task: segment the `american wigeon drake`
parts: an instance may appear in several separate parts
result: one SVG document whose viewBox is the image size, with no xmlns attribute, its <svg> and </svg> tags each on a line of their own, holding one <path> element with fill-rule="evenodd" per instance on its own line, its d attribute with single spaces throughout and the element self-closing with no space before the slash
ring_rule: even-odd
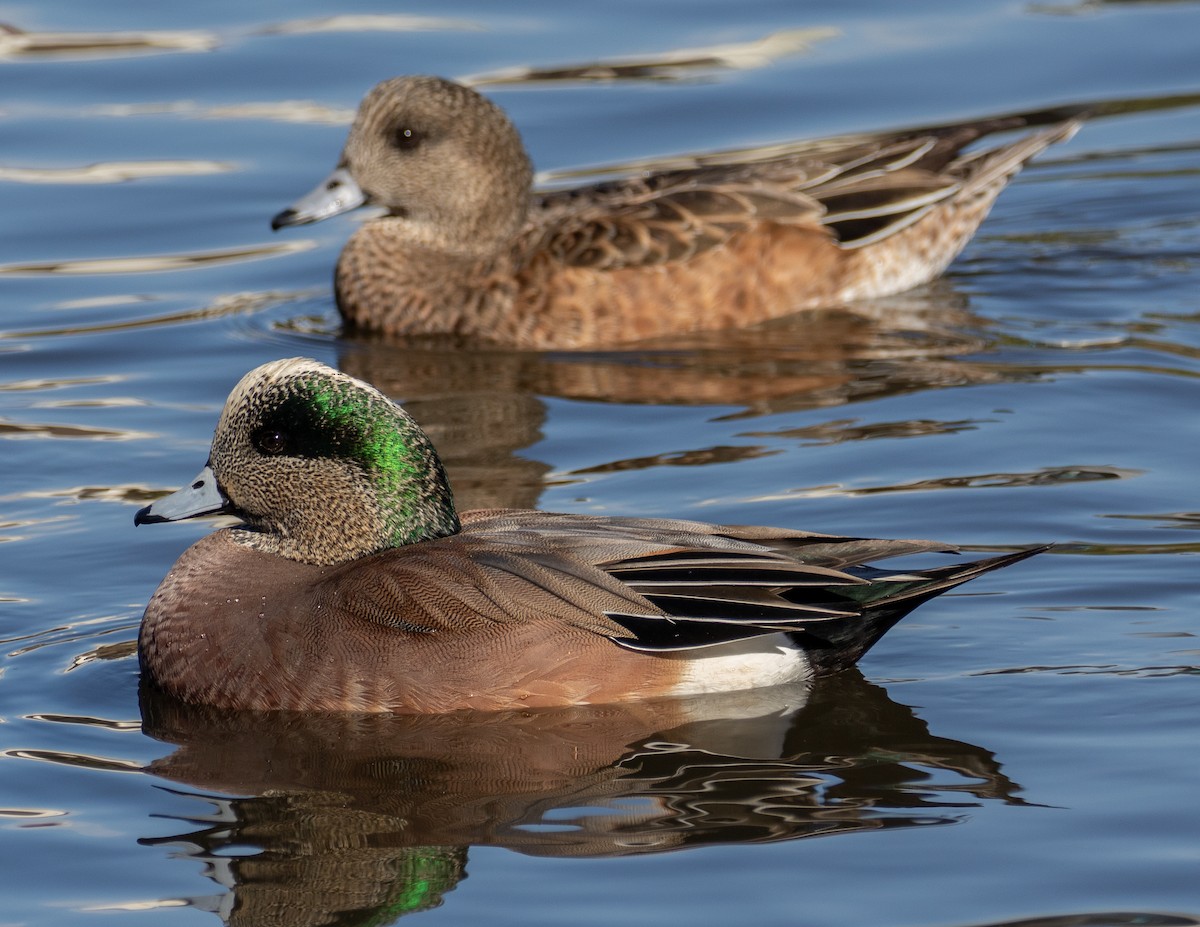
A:
<svg viewBox="0 0 1200 927">
<path fill-rule="evenodd" d="M 274 228 L 317 221 L 368 203 L 386 208 L 387 215 L 367 221 L 350 237 L 336 266 L 335 287 L 339 310 L 350 326 L 402 335 L 452 335 L 526 348 L 581 348 L 751 324 L 799 310 L 894 294 L 925 283 L 944 271 L 981 224 L 996 196 L 1028 159 L 1076 131 L 1076 119 L 1032 132 L 999 147 L 963 154 L 963 148 L 988 133 L 1027 125 L 1026 117 L 1005 117 L 906 133 L 866 135 L 803 145 L 775 157 L 712 159 L 709 164 L 534 194 L 531 163 L 516 129 L 498 106 L 468 87 L 435 77 L 407 76 L 380 82 L 362 101 L 337 167 L 319 187 L 273 219 Z"/>
<path fill-rule="evenodd" d="M 233 708 L 420 712 L 560 706 L 743 689 L 798 680 L 848 667 L 904 615 L 927 599 L 984 573 L 1030 556 L 1034 550 L 919 571 L 890 572 L 866 564 L 873 559 L 948 547 L 927 541 L 848 538 L 763 527 L 724 527 L 686 521 L 544 513 L 530 510 L 480 510 L 458 514 L 437 452 L 415 421 L 374 387 L 313 361 L 289 358 L 255 368 L 234 388 L 217 423 L 208 464 L 188 486 L 138 511 L 136 525 L 230 512 L 245 523 L 203 537 L 180 557 L 147 604 L 139 635 L 140 665 L 151 683 L 184 700 Z"/>
</svg>

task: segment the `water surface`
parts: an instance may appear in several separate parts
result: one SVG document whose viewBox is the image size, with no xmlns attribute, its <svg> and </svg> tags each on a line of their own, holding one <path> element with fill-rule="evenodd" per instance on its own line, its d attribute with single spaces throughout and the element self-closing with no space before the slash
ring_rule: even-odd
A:
<svg viewBox="0 0 1200 927">
<path fill-rule="evenodd" d="M 616 3 L 591 8 L 454 2 L 411 8 L 319 2 L 171 6 L 55 0 L 0 8 L 0 126 L 0 303 L 0 850 L 5 924 L 391 923 L 402 917 L 453 924 L 1195 924 L 1200 917 L 1196 601 L 1200 239 L 1200 10 L 1195 3 Z M 566 511 L 667 515 L 878 536 L 929 536 L 987 551 L 1054 540 L 1056 550 L 931 603 L 896 628 L 856 671 L 812 686 L 677 705 L 442 719 L 270 718 L 191 711 L 139 698 L 134 639 L 144 601 L 181 551 L 211 526 L 198 523 L 133 530 L 134 510 L 197 472 L 227 390 L 252 365 L 299 353 L 374 381 L 410 408 L 443 448 L 461 505 L 531 505 Z M 411 71 L 472 78 L 512 113 L 546 182 L 614 164 L 1060 105 L 1094 103 L 1098 116 L 1020 175 L 946 279 L 912 294 L 657 348 L 544 354 L 420 347 L 342 336 L 330 292 L 332 265 L 357 216 L 272 235 L 268 219 L 328 172 L 361 92 L 381 78 Z"/>
</svg>

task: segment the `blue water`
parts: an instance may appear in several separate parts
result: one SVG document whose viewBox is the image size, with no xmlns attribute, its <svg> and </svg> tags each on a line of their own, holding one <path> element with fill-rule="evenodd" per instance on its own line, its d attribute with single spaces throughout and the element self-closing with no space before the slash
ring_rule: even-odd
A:
<svg viewBox="0 0 1200 927">
<path fill-rule="evenodd" d="M 0 34 L 0 895 L 2 924 L 276 924 L 333 923 L 790 925 L 1189 924 L 1200 922 L 1200 697 L 1196 615 L 1200 364 L 1200 5 L 1184 2 L 673 3 L 344 5 L 325 2 L 178 5 L 52 0 L 0 7 L 0 21 L 28 34 Z M 691 705 L 709 721 L 684 723 L 667 708 L 453 719 L 245 719 L 140 702 L 134 642 L 143 604 L 181 550 L 211 528 L 201 523 L 132 529 L 135 508 L 197 472 L 228 388 L 254 364 L 302 353 L 372 380 L 413 410 L 443 450 L 461 504 L 677 516 L 878 536 L 928 536 L 987 550 L 1055 540 L 1059 548 L 927 605 L 896 628 L 856 671 L 811 687 Z M 688 340 L 674 350 L 539 354 L 423 350 L 342 335 L 330 293 L 332 266 L 356 216 L 272 235 L 267 221 L 332 168 L 358 97 L 379 78 L 421 71 L 475 79 L 513 115 L 544 179 L 629 161 L 1075 103 L 1096 103 L 1098 116 L 1020 175 L 944 281 L 867 307 L 803 315 L 760 330 Z M 739 45 L 811 28 L 811 44 L 722 65 L 643 69 L 619 80 L 518 80 L 513 70 L 657 59 L 674 50 Z"/>
</svg>

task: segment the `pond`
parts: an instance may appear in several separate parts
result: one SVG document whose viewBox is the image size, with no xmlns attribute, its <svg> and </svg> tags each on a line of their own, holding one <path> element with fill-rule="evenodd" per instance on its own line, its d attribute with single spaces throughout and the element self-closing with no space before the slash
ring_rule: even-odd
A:
<svg viewBox="0 0 1200 927">
<path fill-rule="evenodd" d="M 1197 601 L 1200 320 L 1200 5 L 1189 2 L 972 2 L 491 4 L 458 0 L 399 8 L 381 1 L 160 5 L 49 0 L 0 6 L 0 183 L 5 205 L 0 231 L 0 893 L 3 924 L 474 924 L 1167 925 L 1200 923 L 1200 652 Z M 980 554 L 1051 542 L 1055 549 L 934 600 L 901 623 L 854 670 L 808 685 L 602 709 L 413 717 L 277 717 L 187 709 L 140 692 L 135 639 L 144 604 L 182 550 L 214 527 L 206 521 L 133 529 L 133 512 L 196 474 L 227 392 L 251 366 L 293 355 L 311 356 L 374 383 L 412 412 L 441 448 L 460 507 L 508 506 L 786 526 L 863 537 L 932 537 Z M 657 345 L 539 352 L 407 343 L 343 332 L 332 294 L 332 266 L 361 214 L 273 234 L 269 220 L 332 169 L 359 98 L 377 80 L 406 72 L 469 78 L 513 116 L 545 185 L 603 168 L 818 137 L 1088 104 L 1093 114 L 1073 140 L 1045 151 L 1003 192 L 979 233 L 940 281 L 897 296 Z"/>
</svg>

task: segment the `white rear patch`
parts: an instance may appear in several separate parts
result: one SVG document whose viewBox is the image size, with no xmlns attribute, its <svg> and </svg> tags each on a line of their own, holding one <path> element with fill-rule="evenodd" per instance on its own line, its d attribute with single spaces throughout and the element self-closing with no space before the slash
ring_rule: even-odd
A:
<svg viewBox="0 0 1200 927">
<path fill-rule="evenodd" d="M 783 632 L 700 650 L 672 654 L 671 658 L 683 661 L 681 677 L 671 696 L 732 691 L 775 685 L 807 679 L 812 675 L 811 667 L 804 653 Z"/>
</svg>

